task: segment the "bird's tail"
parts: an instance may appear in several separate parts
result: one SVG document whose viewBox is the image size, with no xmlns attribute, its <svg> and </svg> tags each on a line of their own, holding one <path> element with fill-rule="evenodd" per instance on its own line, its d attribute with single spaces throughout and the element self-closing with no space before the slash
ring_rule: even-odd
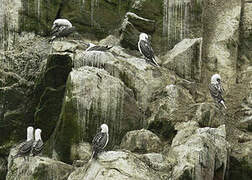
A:
<svg viewBox="0 0 252 180">
<path fill-rule="evenodd" d="M 155 66 L 159 67 L 159 66 L 154 57 L 152 59 L 152 64 Z"/>
<path fill-rule="evenodd" d="M 56 36 L 53 36 L 48 42 L 50 43 L 54 41 L 56 38 Z"/>
<path fill-rule="evenodd" d="M 107 50 L 111 49 L 113 46 L 106 46 Z"/>
<path fill-rule="evenodd" d="M 226 110 L 227 108 L 223 100 L 221 101 L 220 102 Z"/>
</svg>

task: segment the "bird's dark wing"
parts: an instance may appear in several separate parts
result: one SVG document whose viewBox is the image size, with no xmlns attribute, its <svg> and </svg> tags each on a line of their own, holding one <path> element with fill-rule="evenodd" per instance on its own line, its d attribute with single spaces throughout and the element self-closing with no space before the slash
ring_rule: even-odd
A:
<svg viewBox="0 0 252 180">
<path fill-rule="evenodd" d="M 29 153 L 32 148 L 34 140 L 29 140 L 31 141 L 27 141 L 23 143 L 22 144 L 19 148 L 17 155 L 25 155 Z"/>
<path fill-rule="evenodd" d="M 103 133 L 99 132 L 99 134 L 98 132 L 94 138 L 93 137 L 92 145 L 94 149 L 95 150 L 99 150 L 105 148 L 105 146 L 107 142 L 107 138 L 108 138 L 106 133 Z"/>
<path fill-rule="evenodd" d="M 62 28 L 56 36 L 59 37 L 66 37 L 75 31 L 75 27 L 74 26 L 72 27 L 68 27 Z"/>
<path fill-rule="evenodd" d="M 142 39 L 139 43 L 140 48 L 143 55 L 147 58 L 151 60 L 154 58 L 154 53 L 150 43 L 148 41 L 144 41 Z"/>
<path fill-rule="evenodd" d="M 112 46 L 108 47 L 110 46 L 95 46 L 90 48 L 86 51 L 106 51 L 112 48 Z"/>
<path fill-rule="evenodd" d="M 39 141 L 35 141 L 33 145 L 32 151 L 32 155 L 34 156 L 40 153 L 42 150 L 44 146 L 44 144 L 42 140 L 37 140 Z"/>
<path fill-rule="evenodd" d="M 222 96 L 223 89 L 218 85 L 214 84 L 210 84 L 209 87 L 209 89 L 211 96 L 219 102 L 222 100 L 224 101 L 223 97 Z"/>
</svg>

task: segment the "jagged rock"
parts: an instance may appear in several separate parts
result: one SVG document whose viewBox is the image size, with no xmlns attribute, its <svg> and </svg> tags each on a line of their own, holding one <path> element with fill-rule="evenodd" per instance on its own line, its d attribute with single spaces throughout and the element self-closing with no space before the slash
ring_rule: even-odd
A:
<svg viewBox="0 0 252 180">
<path fill-rule="evenodd" d="M 229 173 L 229 178 L 230 180 L 241 179 L 248 180 L 252 178 L 251 171 L 252 173 L 252 159 L 251 161 L 252 153 L 252 142 L 251 140 L 249 141 L 244 143 L 240 143 L 235 147 L 232 150 L 232 152 L 230 156 L 230 163 L 229 168 L 230 166 Z"/>
<path fill-rule="evenodd" d="M 82 142 L 84 143 L 74 144 L 71 146 L 71 152 L 70 159 L 71 161 L 78 160 L 82 160 L 84 162 L 88 162 L 88 161 L 91 157 L 92 152 L 92 148 L 90 144 L 88 143 Z"/>
<path fill-rule="evenodd" d="M 5 180 L 6 179 L 7 171 L 7 160 L 4 158 L 0 157 L 0 180 Z"/>
<path fill-rule="evenodd" d="M 202 42 L 202 38 L 199 38 L 195 39 L 185 39 L 180 42 L 180 43 L 176 44 L 174 48 L 171 50 L 162 58 L 165 61 L 161 64 L 165 67 L 176 72 L 179 76 L 190 81 L 194 80 L 199 82 L 201 77 L 201 54 Z"/>
<path fill-rule="evenodd" d="M 190 105 L 190 109 L 188 113 L 189 114 L 191 115 L 191 118 L 188 118 L 199 123 L 200 127 L 217 127 L 225 123 L 225 118 L 224 112 L 223 112 L 213 103 L 198 103 L 196 104 Z"/>
<path fill-rule="evenodd" d="M 159 152 L 162 151 L 162 145 L 161 141 L 158 136 L 153 133 L 150 131 L 143 129 L 139 130 L 138 130 L 127 132 L 125 136 L 124 136 L 120 145 L 120 148 L 128 150 L 132 152 L 143 153 Z"/>
<path fill-rule="evenodd" d="M 235 83 L 236 61 L 238 54 L 239 30 L 239 24 L 241 9 L 241 0 L 232 0 L 228 1 L 222 0 L 218 1 L 214 0 L 210 0 L 206 3 L 204 3 L 203 14 L 203 42 L 202 46 L 203 48 L 202 52 L 203 58 L 203 67 L 202 72 L 204 72 L 204 77 L 206 82 L 208 82 L 212 74 L 219 71 L 224 82 L 228 82 L 224 88 L 230 84 Z"/>
<path fill-rule="evenodd" d="M 226 140 L 225 124 L 217 128 L 208 128 L 210 127 L 202 128 L 198 128 L 198 123 L 191 121 L 185 123 L 181 123 L 176 126 L 178 132 L 172 142 L 171 148 L 169 152 L 169 156 L 176 158 L 176 163 L 173 169 L 172 175 L 172 179 L 185 179 L 183 178 L 192 179 L 216 179 L 214 178 L 224 179 L 225 174 L 227 165 L 228 157 L 228 153 L 229 145 Z"/>
<path fill-rule="evenodd" d="M 117 152 L 113 151 L 108 151 L 110 152 L 105 152 L 98 157 L 100 158 L 96 161 L 93 160 L 91 163 L 74 171 L 69 177 L 68 180 L 80 180 L 78 179 L 88 180 L 92 179 L 99 180 L 109 179 L 114 180 L 118 180 L 118 179 L 122 180 L 127 179 L 131 180 L 142 179 L 150 180 L 157 179 L 162 179 L 158 173 L 136 157 L 134 154 L 128 152 L 118 151 Z"/>
<path fill-rule="evenodd" d="M 74 169 L 73 166 L 66 164 L 62 162 L 53 160 L 45 157 L 31 157 L 29 161 L 25 161 L 21 158 L 19 158 L 15 159 L 12 165 L 8 168 L 8 172 L 6 180 L 32 180 L 36 179 L 45 180 L 51 179 L 56 180 L 66 180 L 70 174 Z"/>
<path fill-rule="evenodd" d="M 151 115 L 148 121 L 148 129 L 149 129 L 162 137 L 167 138 L 171 138 L 174 134 L 175 133 L 174 129 L 174 125 L 176 122 L 184 120 L 187 112 L 187 108 L 190 104 L 194 104 L 193 98 L 192 97 L 187 90 L 176 85 L 169 85 L 154 94 L 156 95 L 154 96 L 153 97 L 152 102 L 149 108 L 150 113 L 151 111 Z"/>
<path fill-rule="evenodd" d="M 68 78 L 65 97 L 60 119 L 55 131 L 55 136 L 52 136 L 51 140 L 54 144 L 53 148 L 57 154 L 57 158 L 66 162 L 70 162 L 71 151 L 72 145 L 85 141 L 90 143 L 97 132 L 98 127 L 103 123 L 107 123 L 109 128 L 110 139 L 107 147 L 112 147 L 120 142 L 122 137 L 130 130 L 138 129 L 143 126 L 142 115 L 138 108 L 132 91 L 123 84 L 119 79 L 109 75 L 106 71 L 93 67 L 88 67 L 86 66 L 73 70 L 70 74 Z"/>
<path fill-rule="evenodd" d="M 106 46 L 119 46 L 120 42 L 119 38 L 115 37 L 117 36 L 110 35 L 108 36 L 104 39 L 102 39 L 99 43 L 99 45 Z"/>
<path fill-rule="evenodd" d="M 127 48 L 138 50 L 138 46 L 137 46 L 139 38 L 139 34 L 142 32 L 151 33 L 153 33 L 155 29 L 155 25 L 153 20 L 147 19 L 140 17 L 133 13 L 129 12 L 127 12 L 125 16 L 124 20 L 120 29 L 120 42 L 122 46 L 122 47 Z"/>
<path fill-rule="evenodd" d="M 140 107 L 142 111 L 147 111 L 148 103 L 151 98 L 153 93 L 157 90 L 167 85 L 175 82 L 176 78 L 173 72 L 168 71 L 164 68 L 156 68 L 151 65 L 146 63 L 144 59 L 138 58 L 134 56 L 129 54 L 126 50 L 119 46 L 114 46 L 110 51 L 106 52 L 101 52 L 91 51 L 85 52 L 81 51 L 77 51 L 75 56 L 74 63 L 74 67 L 77 68 L 83 66 L 87 66 L 97 67 L 105 70 L 115 77 L 121 79 L 127 87 L 131 89 L 134 93 L 134 97 L 137 101 L 138 106 Z"/>
</svg>

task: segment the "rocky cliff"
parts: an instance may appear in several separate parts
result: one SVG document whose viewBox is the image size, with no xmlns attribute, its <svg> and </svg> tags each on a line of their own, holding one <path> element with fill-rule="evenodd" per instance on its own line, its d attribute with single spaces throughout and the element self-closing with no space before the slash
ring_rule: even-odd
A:
<svg viewBox="0 0 252 180">
<path fill-rule="evenodd" d="M 238 179 L 247 180 L 252 179 L 252 70 L 251 42 L 252 32 L 252 2 L 244 0 L 154 0 L 58 0 L 54 1 L 40 0 L 0 0 L 0 165 L 0 179 L 51 179 L 88 179 L 116 179 L 137 179 L 164 180 L 195 179 L 204 180 L 219 179 L 234 180 Z M 41 128 L 45 147 L 41 157 L 30 157 L 30 161 L 25 161 L 21 158 L 13 159 L 19 143 L 25 139 L 26 127 L 30 125 Z M 68 18 L 77 28 L 77 32 L 67 39 L 48 43 L 51 25 L 55 18 Z M 110 140 L 105 152 L 100 155 L 97 160 L 89 161 L 91 154 L 91 141 L 101 123 L 108 123 Z M 227 110 L 218 109 L 211 98 L 208 89 L 210 78 L 213 73 L 218 73 L 223 77 Z M 160 67 L 155 67 L 147 63 L 137 50 L 138 35 L 141 31 L 149 34 Z M 85 51 L 87 42 L 92 42 L 96 44 L 113 46 L 108 52 Z"/>
</svg>

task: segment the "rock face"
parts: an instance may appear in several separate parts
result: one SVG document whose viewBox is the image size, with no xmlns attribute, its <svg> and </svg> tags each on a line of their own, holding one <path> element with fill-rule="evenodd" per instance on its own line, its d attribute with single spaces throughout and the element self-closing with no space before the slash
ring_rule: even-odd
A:
<svg viewBox="0 0 252 180">
<path fill-rule="evenodd" d="M 252 155 L 252 142 L 250 139 L 250 141 L 238 144 L 240 145 L 236 147 L 233 150 L 231 155 L 230 156 L 230 163 L 229 178 L 230 180 L 241 179 L 248 180 L 252 178 L 251 172 L 252 170 L 252 163 L 251 159 Z"/>
<path fill-rule="evenodd" d="M 102 154 L 97 161 L 93 161 L 87 165 L 76 170 L 69 176 L 68 180 L 77 180 L 81 179 L 86 180 L 96 179 L 94 180 L 115 179 L 125 180 L 127 179 L 131 180 L 142 179 L 150 180 L 157 179 L 161 179 L 160 175 L 140 160 L 133 154 L 126 152 L 120 151 L 114 152 L 116 151 L 110 151 Z"/>
<path fill-rule="evenodd" d="M 24 36 L 20 35 L 20 38 L 24 38 L 22 42 L 17 41 L 15 47 L 8 51 L 0 50 L 0 64 L 1 68 L 0 73 L 0 123 L 1 121 L 0 129 L 1 133 L 2 131 L 0 142 L 0 154 L 8 155 L 9 149 L 16 141 L 19 141 L 25 137 L 26 137 L 26 130 L 27 126 L 33 124 L 33 118 L 35 110 L 41 95 L 40 93 L 34 91 L 37 82 L 40 76 L 44 69 L 43 68 L 49 52 L 49 45 L 46 43 L 44 38 L 37 37 L 32 34 L 27 34 Z"/>
<path fill-rule="evenodd" d="M 159 91 L 156 92 L 152 102 L 149 108 L 151 115 L 148 119 L 148 129 L 149 129 L 164 138 L 168 138 L 173 136 L 175 132 L 174 129 L 174 124 L 179 121 L 180 121 L 185 118 L 186 114 L 186 110 L 189 105 L 194 103 L 192 97 L 187 90 L 184 89 L 179 86 L 175 85 L 172 84 L 167 86 Z"/>
<path fill-rule="evenodd" d="M 202 38 L 197 38 L 199 39 L 185 39 L 180 42 L 180 43 L 176 44 L 174 48 L 171 50 L 162 58 L 164 62 L 161 64 L 165 67 L 176 72 L 181 78 L 186 79 L 190 81 L 195 81 L 199 82 L 201 77 L 201 56 L 202 42 Z"/>
<path fill-rule="evenodd" d="M 252 4 L 246 1 L 243 1 L 242 7 L 241 22 L 241 27 L 240 40 L 240 44 L 239 51 L 240 49 L 238 63 L 238 67 L 240 71 L 243 71 L 247 69 L 247 67 L 252 65 L 252 51 L 251 47 L 252 47 L 251 41 L 252 37 Z"/>
<path fill-rule="evenodd" d="M 215 0 L 211 0 L 204 3 L 203 14 L 203 30 L 204 28 L 203 37 L 203 49 L 202 53 L 203 57 L 203 67 L 202 71 L 204 72 L 203 79 L 208 82 L 212 74 L 216 72 L 220 72 L 222 79 L 230 84 L 235 83 L 236 64 L 236 60 L 238 56 L 239 27 L 239 23 L 241 10 L 241 0 L 233 0 L 227 1 L 223 0 L 217 1 Z"/>
<path fill-rule="evenodd" d="M 172 179 L 185 179 L 183 178 L 192 179 L 207 179 L 211 180 L 216 178 L 217 179 L 224 179 L 227 166 L 228 156 L 228 151 L 229 147 L 226 137 L 225 124 L 217 128 L 208 128 L 210 127 L 202 128 L 198 128 L 196 122 L 190 121 L 189 122 L 183 123 L 176 126 L 176 130 L 179 130 L 172 142 L 171 148 L 168 155 L 175 157 L 177 162 L 173 169 L 172 175 Z"/>
<path fill-rule="evenodd" d="M 91 142 L 101 124 L 104 123 L 108 124 L 110 137 L 109 143 L 109 147 L 119 143 L 122 137 L 127 131 L 137 129 L 143 126 L 143 122 L 141 119 L 141 115 L 139 111 L 132 91 L 123 84 L 120 80 L 109 75 L 106 71 L 92 67 L 83 67 L 71 72 L 68 79 L 66 92 L 62 111 L 59 124 L 56 131 L 57 132 L 55 141 L 55 148 L 61 160 L 68 162 L 69 160 L 71 145 L 82 141 Z"/>
<path fill-rule="evenodd" d="M 156 152 L 160 152 L 162 149 L 161 141 L 160 140 L 157 135 L 156 135 L 150 131 L 142 129 L 140 130 L 133 131 L 127 132 L 127 133 L 123 138 L 121 143 L 120 148 L 128 150 L 132 152 L 147 153 Z"/>
</svg>

